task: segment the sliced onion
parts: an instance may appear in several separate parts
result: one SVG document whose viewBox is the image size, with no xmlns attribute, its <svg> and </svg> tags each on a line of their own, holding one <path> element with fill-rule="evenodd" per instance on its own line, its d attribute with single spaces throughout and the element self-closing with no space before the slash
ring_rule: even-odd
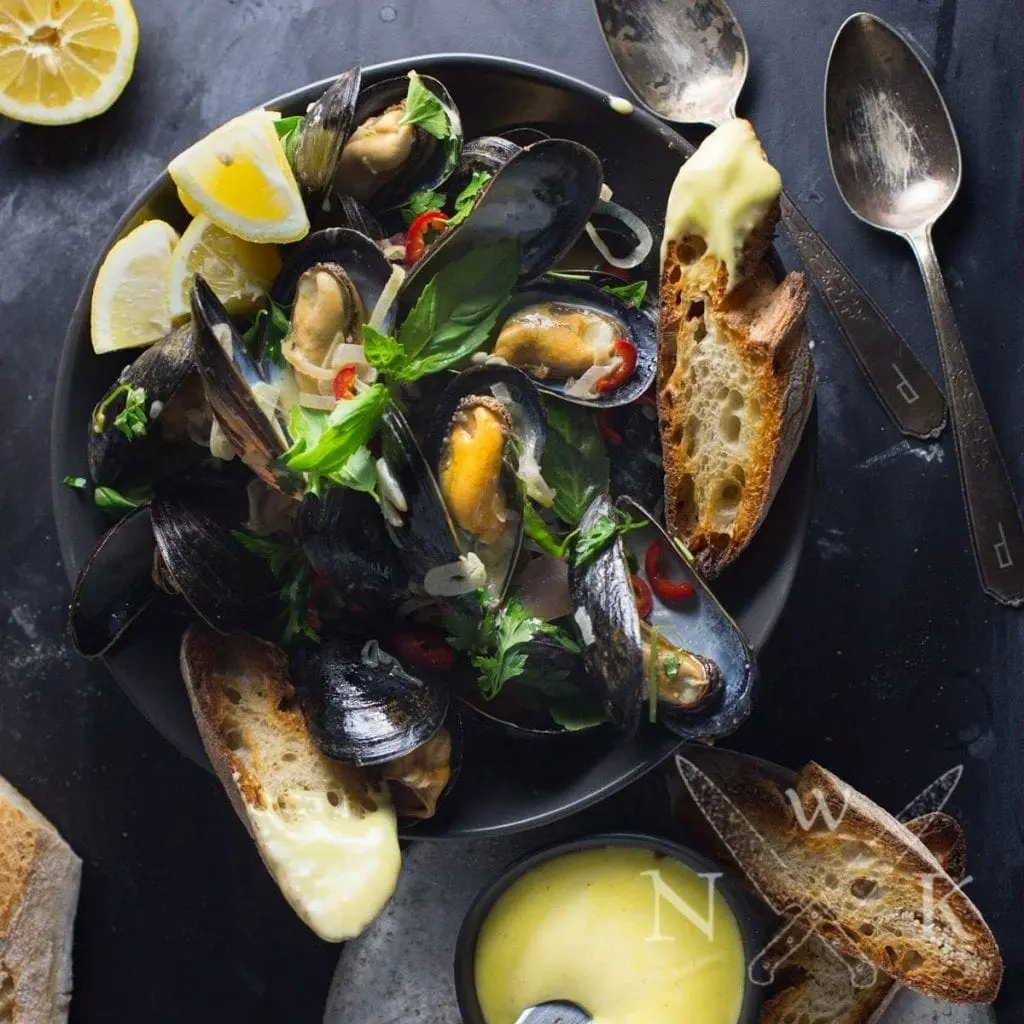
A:
<svg viewBox="0 0 1024 1024">
<path fill-rule="evenodd" d="M 545 507 L 550 507 L 554 501 L 556 492 L 544 479 L 535 451 L 532 448 L 528 450 L 524 449 L 520 456 L 516 474 L 525 486 L 529 498 Z"/>
<path fill-rule="evenodd" d="M 631 211 L 616 203 L 600 200 L 594 212 L 621 221 L 638 240 L 635 248 L 626 257 L 615 257 L 608 249 L 592 222 L 587 223 L 585 229 L 589 238 L 604 260 L 612 266 L 621 269 L 632 269 L 639 265 L 648 255 L 653 247 L 653 236 L 644 221 Z"/>
<path fill-rule="evenodd" d="M 218 420 L 214 417 L 209 436 L 209 445 L 211 454 L 218 459 L 229 461 L 235 457 L 236 453 L 223 430 Z"/>
<path fill-rule="evenodd" d="M 598 394 L 596 386 L 598 382 L 609 373 L 610 367 L 606 365 L 595 365 L 585 371 L 583 375 L 565 387 L 564 392 L 567 396 L 579 398 L 595 398 Z"/>
<path fill-rule="evenodd" d="M 613 191 L 609 185 L 605 182 L 602 182 L 599 197 L 600 200 L 607 203 L 611 201 L 613 197 Z"/>
<path fill-rule="evenodd" d="M 369 325 L 379 331 L 397 296 L 398 292 L 405 277 L 405 269 L 396 263 L 391 270 L 391 275 L 380 295 L 369 320 Z"/>
<path fill-rule="evenodd" d="M 329 363 L 332 368 L 336 370 L 347 364 L 368 365 L 364 347 L 360 344 L 340 343 L 334 347 Z"/>
<path fill-rule="evenodd" d="M 318 380 L 332 380 L 336 375 L 336 371 L 329 367 L 323 367 L 313 362 L 295 346 L 290 337 L 281 346 L 282 355 L 294 368 L 307 377 Z"/>
<path fill-rule="evenodd" d="M 454 562 L 438 566 L 428 571 L 424 579 L 424 589 L 430 595 L 435 597 L 463 595 L 484 588 L 487 581 L 487 574 L 484 564 L 473 551 Z"/>
<path fill-rule="evenodd" d="M 385 458 L 378 458 L 376 464 L 378 489 L 381 499 L 387 501 L 397 512 L 408 512 L 408 504 L 400 485 L 389 464 Z M 401 520 L 393 525 L 401 525 Z"/>
<path fill-rule="evenodd" d="M 299 391 L 298 396 L 298 404 L 304 407 L 319 410 L 330 412 L 337 406 L 337 399 L 332 395 L 313 394 L 308 392 Z"/>
</svg>

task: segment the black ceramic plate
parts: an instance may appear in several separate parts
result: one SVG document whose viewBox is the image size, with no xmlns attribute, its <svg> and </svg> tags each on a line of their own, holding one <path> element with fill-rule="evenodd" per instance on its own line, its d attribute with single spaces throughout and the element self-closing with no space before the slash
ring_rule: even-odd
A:
<svg viewBox="0 0 1024 1024">
<path fill-rule="evenodd" d="M 616 199 L 641 215 L 659 238 L 670 185 L 689 146 L 680 136 L 640 109 L 627 116 L 612 111 L 608 94 L 566 76 L 519 62 L 471 55 L 421 57 L 365 69 L 367 85 L 415 67 L 443 79 L 458 104 L 468 138 L 524 124 L 586 143 L 600 156 Z M 459 782 L 437 818 L 410 829 L 409 835 L 452 836 L 518 831 L 564 817 L 620 789 L 661 762 L 679 742 L 656 728 L 642 733 L 632 741 L 616 741 L 601 730 L 537 745 L 467 723 L 465 758 Z M 160 216 L 183 230 L 188 220 L 165 173 L 138 197 L 108 240 L 83 290 L 67 334 L 57 381 L 52 429 L 52 480 L 57 531 L 66 570 L 71 580 L 109 522 L 82 494 L 61 485 L 65 475 L 86 475 L 86 430 L 90 411 L 131 355 L 96 357 L 89 342 L 89 306 L 95 271 L 111 243 L 142 220 Z M 751 547 L 721 581 L 718 593 L 758 649 L 763 645 L 783 607 L 794 576 L 807 527 L 813 483 L 816 440 L 813 420 L 773 507 Z M 106 664 L 144 716 L 174 745 L 197 763 L 207 764 L 178 670 L 178 642 L 187 620 L 162 613 L 143 616 Z M 329 83 L 320 82 L 266 104 L 286 114 L 300 113 Z M 655 281 L 657 249 L 643 269 Z"/>
</svg>

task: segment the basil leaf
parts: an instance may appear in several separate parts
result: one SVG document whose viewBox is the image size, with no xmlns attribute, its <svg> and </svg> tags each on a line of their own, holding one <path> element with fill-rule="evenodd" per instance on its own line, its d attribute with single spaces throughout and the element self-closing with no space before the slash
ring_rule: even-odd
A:
<svg viewBox="0 0 1024 1024">
<path fill-rule="evenodd" d="M 621 299 L 636 308 L 640 307 L 646 295 L 648 283 L 645 279 L 634 282 L 612 286 L 604 286 L 602 290 Z"/>
<path fill-rule="evenodd" d="M 357 451 L 366 445 L 376 431 L 389 400 L 388 389 L 382 384 L 375 384 L 350 400 L 342 401 L 329 415 L 294 405 L 290 419 L 290 433 L 295 442 L 282 458 L 288 469 L 298 472 L 308 472 L 323 476 L 341 471 Z"/>
<path fill-rule="evenodd" d="M 285 606 L 285 620 L 280 643 L 285 646 L 298 636 L 303 636 L 314 641 L 319 641 L 319 636 L 310 626 L 307 619 L 311 573 L 311 567 L 304 561 L 280 592 L 280 598 Z"/>
<path fill-rule="evenodd" d="M 463 360 L 487 341 L 500 313 L 507 303 L 519 274 L 519 245 L 512 240 L 475 250 L 441 270 L 429 283 L 399 331 L 398 339 L 407 354 L 408 362 L 396 375 L 398 380 L 409 382 L 443 370 Z"/>
<path fill-rule="evenodd" d="M 463 222 L 469 215 L 475 206 L 476 198 L 493 176 L 490 172 L 482 171 L 473 172 L 470 182 L 460 191 L 454 201 L 454 213 L 449 217 L 448 224 L 449 230 Z"/>
<path fill-rule="evenodd" d="M 87 482 L 86 478 L 79 476 L 65 476 L 63 479 L 63 483 L 69 487 L 76 489 L 82 489 L 87 487 Z"/>
<path fill-rule="evenodd" d="M 564 558 L 568 544 L 574 535 L 573 534 L 561 539 L 557 538 L 551 531 L 547 524 L 529 500 L 525 500 L 523 506 L 523 521 L 525 534 L 536 542 L 546 553 L 558 558 Z"/>
<path fill-rule="evenodd" d="M 599 706 L 581 697 L 574 700 L 557 701 L 550 704 L 547 709 L 553 721 L 567 731 L 578 731 L 599 725 L 608 721 L 607 715 Z"/>
<path fill-rule="evenodd" d="M 412 192 L 407 203 L 402 209 L 403 219 L 407 225 L 419 216 L 429 211 L 442 211 L 447 200 L 443 193 L 428 189 L 422 189 Z"/>
<path fill-rule="evenodd" d="M 269 300 L 269 309 L 259 309 L 250 328 L 244 333 L 243 338 L 247 348 L 255 358 L 267 358 L 280 368 L 285 364 L 281 349 L 281 345 L 290 332 L 292 306 L 279 306 L 273 300 Z M 269 316 L 269 322 L 264 333 L 262 354 L 254 351 L 255 345 L 259 338 L 260 326 Z"/>
<path fill-rule="evenodd" d="M 282 117 L 273 122 L 276 133 L 280 139 L 284 139 L 300 125 L 303 120 L 303 115 L 295 115 L 288 117 Z"/>
<path fill-rule="evenodd" d="M 549 428 L 541 463 L 543 477 L 556 492 L 552 508 L 558 517 L 569 526 L 576 527 L 593 498 L 609 489 L 609 462 L 603 441 L 597 429 L 592 413 L 581 407 L 562 402 L 545 402 Z"/>
<path fill-rule="evenodd" d="M 331 480 L 349 489 L 375 494 L 377 481 L 376 462 L 368 447 L 364 446 L 356 450 L 340 470 L 336 473 L 329 476 Z"/>
<path fill-rule="evenodd" d="M 396 372 L 405 362 L 405 351 L 397 339 L 384 334 L 369 324 L 363 324 L 362 329 L 362 341 L 366 358 L 368 362 L 382 372 L 388 374 Z"/>
<path fill-rule="evenodd" d="M 298 553 L 297 548 L 260 538 L 239 530 L 231 530 L 230 535 L 249 552 L 266 561 L 271 572 L 275 578 L 280 578 L 285 569 Z"/>
<path fill-rule="evenodd" d="M 148 488 L 140 488 L 122 493 L 111 487 L 101 486 L 95 489 L 93 499 L 96 506 L 106 511 L 120 513 L 134 510 L 152 497 L 152 491 Z"/>
<path fill-rule="evenodd" d="M 428 89 L 417 72 L 413 70 L 408 73 L 409 83 L 405 101 L 406 109 L 399 125 L 413 124 L 417 125 L 431 135 L 440 140 L 448 139 L 451 135 L 451 128 L 447 113 L 440 99 Z"/>
</svg>

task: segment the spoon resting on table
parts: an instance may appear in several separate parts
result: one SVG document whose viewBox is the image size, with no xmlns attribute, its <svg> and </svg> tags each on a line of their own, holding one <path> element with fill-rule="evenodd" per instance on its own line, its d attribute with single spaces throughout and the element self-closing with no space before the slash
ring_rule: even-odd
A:
<svg viewBox="0 0 1024 1024">
<path fill-rule="evenodd" d="M 937 333 L 938 346 L 949 395 L 954 442 L 976 563 L 984 591 L 1002 604 L 1024 604 L 1024 532 L 1018 504 L 959 334 L 932 241 L 932 227 L 956 197 L 962 177 L 961 155 L 955 129 L 938 87 L 913 49 L 891 26 L 869 14 L 854 14 L 841 27 L 832 46 L 826 75 L 825 112 L 830 161 L 838 188 L 849 209 L 865 223 L 903 238 L 911 246 L 921 269 Z"/>
<path fill-rule="evenodd" d="M 715 127 L 734 117 L 736 103 L 745 83 L 750 58 L 741 28 L 724 0 L 594 0 L 608 50 L 624 80 L 641 103 L 662 119 L 683 124 L 703 124 Z M 784 192 L 780 199 L 782 221 L 807 270 L 874 392 L 895 424 L 905 434 L 922 440 L 939 436 L 946 421 L 946 402 L 935 381 L 853 276 Z"/>
</svg>

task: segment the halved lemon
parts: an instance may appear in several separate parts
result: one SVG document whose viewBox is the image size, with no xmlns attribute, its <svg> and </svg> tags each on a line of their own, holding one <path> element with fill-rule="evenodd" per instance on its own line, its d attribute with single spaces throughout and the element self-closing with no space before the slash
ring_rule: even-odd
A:
<svg viewBox="0 0 1024 1024">
<path fill-rule="evenodd" d="M 132 75 L 138 44 L 138 25 L 130 0 L 0 0 L 0 114 L 25 122 L 46 125 L 73 124 L 104 112 L 119 97 Z"/>
<path fill-rule="evenodd" d="M 282 243 L 299 240 L 309 232 L 309 223 L 296 180 L 288 163 L 274 127 L 275 116 L 264 110 L 255 110 L 227 122 L 170 162 L 169 172 L 186 202 L 231 234 L 248 241 Z"/>
<path fill-rule="evenodd" d="M 275 246 L 245 241 L 227 233 L 204 215 L 198 215 L 183 234 L 173 252 L 170 271 L 169 302 L 172 320 L 176 323 L 186 320 L 190 314 L 190 295 L 192 279 L 195 273 L 200 273 L 232 315 L 252 312 L 263 303 L 270 285 L 281 270 L 281 259 Z"/>
<path fill-rule="evenodd" d="M 176 231 L 163 220 L 150 220 L 136 228 L 112 247 L 99 270 L 92 294 L 91 321 L 91 337 L 94 351 L 99 354 L 153 344 L 165 336 L 171 328 L 168 288 L 172 254 L 179 237 Z"/>
<path fill-rule="evenodd" d="M 177 193 L 179 201 L 186 211 L 188 213 L 193 217 L 197 216 L 201 212 L 196 204 L 178 188 Z"/>
</svg>

